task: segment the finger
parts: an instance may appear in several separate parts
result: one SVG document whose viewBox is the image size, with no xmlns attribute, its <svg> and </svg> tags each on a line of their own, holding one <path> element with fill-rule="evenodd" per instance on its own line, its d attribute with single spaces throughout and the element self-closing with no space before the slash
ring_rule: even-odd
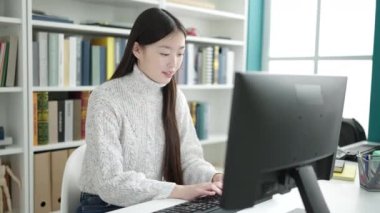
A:
<svg viewBox="0 0 380 213">
<path fill-rule="evenodd" d="M 214 182 L 214 186 L 215 184 L 219 189 L 223 189 L 223 183 L 219 181 L 218 182 Z"/>
<path fill-rule="evenodd" d="M 222 193 L 222 190 L 217 186 L 214 184 L 213 183 L 212 190 L 213 190 L 219 195 L 223 194 Z"/>
</svg>

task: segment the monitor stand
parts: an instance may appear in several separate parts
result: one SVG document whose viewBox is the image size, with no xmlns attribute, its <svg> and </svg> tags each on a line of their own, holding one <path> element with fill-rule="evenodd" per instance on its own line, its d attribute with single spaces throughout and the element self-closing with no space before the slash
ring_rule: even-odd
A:
<svg viewBox="0 0 380 213">
<path fill-rule="evenodd" d="M 307 165 L 296 168 L 292 171 L 292 177 L 294 178 L 300 194 L 302 198 L 307 213 L 325 213 L 329 212 L 329 210 L 323 196 L 318 184 L 317 180 L 316 175 L 312 166 L 311 165 Z"/>
</svg>

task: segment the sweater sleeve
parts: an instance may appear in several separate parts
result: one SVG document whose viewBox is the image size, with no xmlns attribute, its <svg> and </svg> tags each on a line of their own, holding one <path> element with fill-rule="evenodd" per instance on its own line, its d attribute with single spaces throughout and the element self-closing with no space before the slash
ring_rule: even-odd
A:
<svg viewBox="0 0 380 213">
<path fill-rule="evenodd" d="M 204 160 L 202 148 L 197 136 L 191 117 L 187 101 L 184 95 L 181 90 L 178 90 L 177 103 L 177 117 L 179 121 L 178 126 L 180 136 L 181 144 L 181 161 L 183 173 L 184 180 L 185 184 L 192 184 L 206 182 L 210 182 L 213 176 L 216 172 L 215 168 L 208 162 Z"/>
<path fill-rule="evenodd" d="M 123 168 L 123 159 L 129 156 L 123 156 L 122 147 L 119 139 L 122 123 L 116 107 L 105 94 L 98 94 L 94 91 L 91 95 L 87 112 L 86 129 L 86 139 L 87 147 L 84 161 L 84 167 L 82 170 L 82 185 L 86 186 L 85 181 L 92 181 L 94 189 L 82 189 L 86 192 L 98 194 L 103 200 L 109 203 L 120 206 L 127 206 L 154 199 L 167 198 L 176 184 L 173 183 L 149 179 L 143 173 L 134 171 L 125 171 Z"/>
</svg>

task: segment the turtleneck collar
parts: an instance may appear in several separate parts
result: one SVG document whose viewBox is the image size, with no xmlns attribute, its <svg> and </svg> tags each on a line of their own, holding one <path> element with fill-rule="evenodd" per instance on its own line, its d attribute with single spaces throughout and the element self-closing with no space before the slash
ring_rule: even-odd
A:
<svg viewBox="0 0 380 213">
<path fill-rule="evenodd" d="M 130 80 L 127 80 L 126 84 L 131 84 L 128 86 L 131 86 L 136 92 L 150 94 L 154 94 L 161 93 L 161 89 L 167 84 L 158 83 L 150 79 L 144 72 L 139 69 L 137 65 L 134 65 L 133 72 L 125 77 Z"/>
</svg>

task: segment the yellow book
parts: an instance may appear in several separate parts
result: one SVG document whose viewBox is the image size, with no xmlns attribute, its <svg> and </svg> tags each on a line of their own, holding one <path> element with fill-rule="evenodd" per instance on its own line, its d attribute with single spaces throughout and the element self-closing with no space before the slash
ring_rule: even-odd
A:
<svg viewBox="0 0 380 213">
<path fill-rule="evenodd" d="M 112 76 L 115 70 L 115 38 L 113 37 L 102 37 L 100 38 L 95 38 L 91 40 L 91 44 L 94 45 L 98 45 L 106 47 L 106 77 L 108 81 Z"/>
<path fill-rule="evenodd" d="M 354 181 L 355 179 L 356 174 L 357 166 L 353 164 L 348 164 L 346 163 L 342 172 L 341 173 L 335 172 L 333 174 L 333 179 L 342 180 L 350 181 Z"/>
</svg>

